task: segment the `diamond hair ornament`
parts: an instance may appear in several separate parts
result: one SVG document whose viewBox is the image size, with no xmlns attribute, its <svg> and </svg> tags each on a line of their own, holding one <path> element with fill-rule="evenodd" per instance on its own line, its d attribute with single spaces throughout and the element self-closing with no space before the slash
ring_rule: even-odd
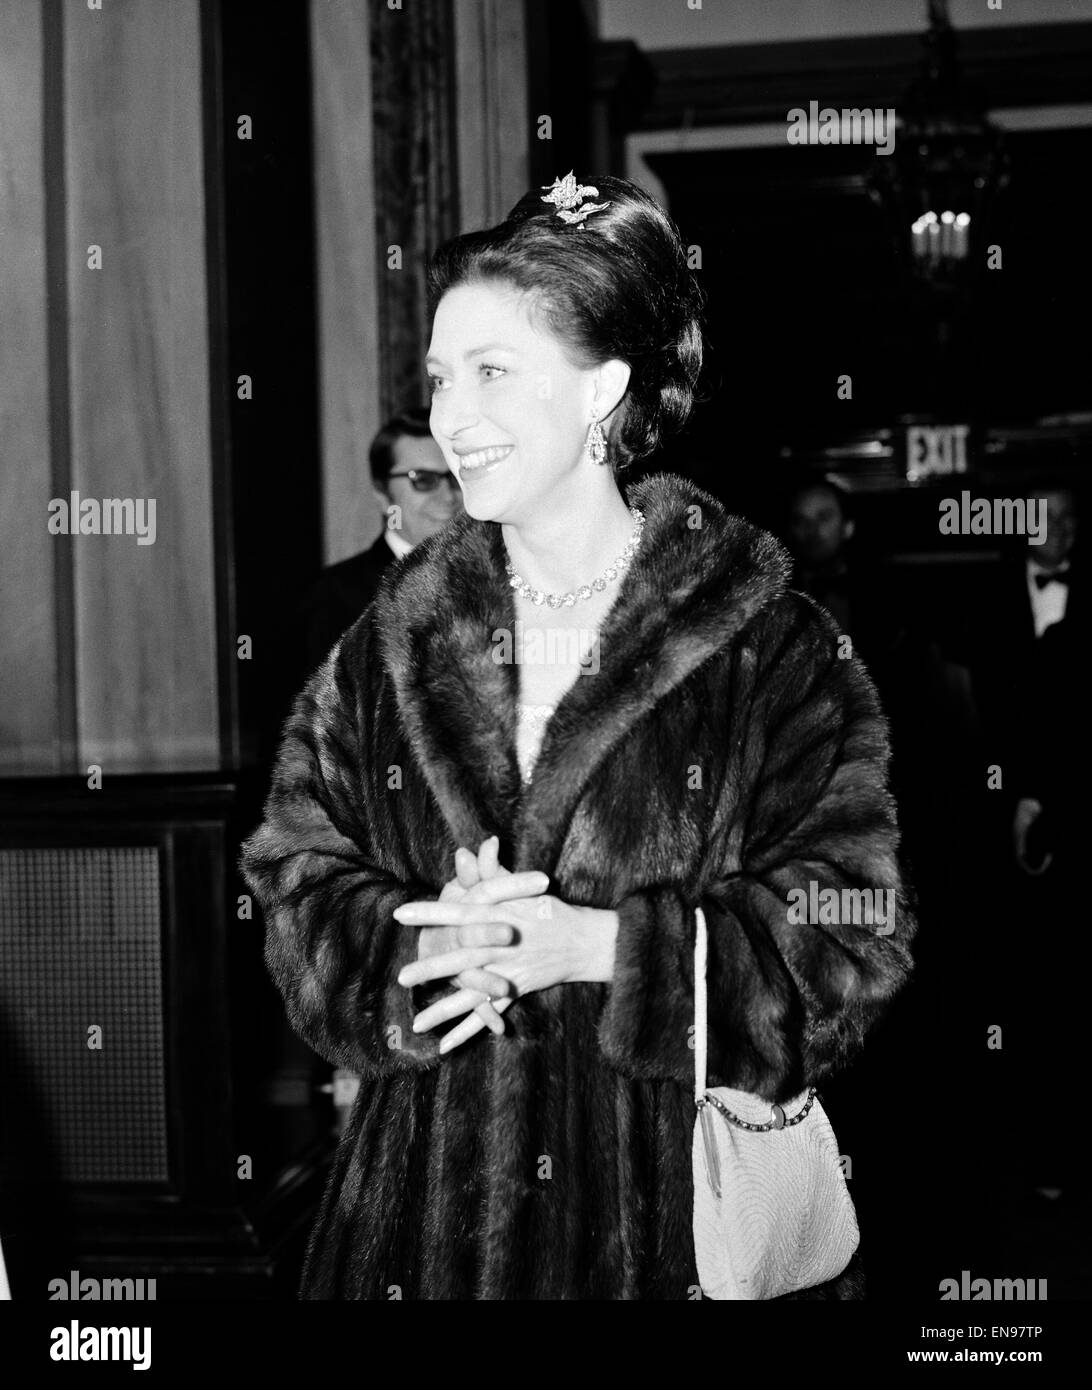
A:
<svg viewBox="0 0 1092 1390">
<path fill-rule="evenodd" d="M 598 197 L 598 187 L 581 185 L 577 183 L 572 170 L 563 178 L 556 178 L 541 201 L 554 204 L 557 209 L 556 215 L 567 224 L 582 226 L 584 220 L 590 213 L 602 210 L 610 206 L 610 201 L 594 204 L 580 205 L 586 197 Z"/>
</svg>

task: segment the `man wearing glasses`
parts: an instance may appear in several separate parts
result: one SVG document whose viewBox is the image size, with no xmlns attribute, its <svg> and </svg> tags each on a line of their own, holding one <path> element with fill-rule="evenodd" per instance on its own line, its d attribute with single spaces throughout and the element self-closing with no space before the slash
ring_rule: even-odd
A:
<svg viewBox="0 0 1092 1390">
<path fill-rule="evenodd" d="M 301 607 L 306 676 L 324 659 L 339 636 L 354 622 L 373 599 L 385 568 L 433 534 L 463 509 L 458 479 L 447 467 L 429 429 L 428 408 L 407 410 L 389 420 L 378 432 L 370 448 L 369 459 L 374 486 L 385 502 L 386 528 L 370 548 L 325 569 Z"/>
</svg>

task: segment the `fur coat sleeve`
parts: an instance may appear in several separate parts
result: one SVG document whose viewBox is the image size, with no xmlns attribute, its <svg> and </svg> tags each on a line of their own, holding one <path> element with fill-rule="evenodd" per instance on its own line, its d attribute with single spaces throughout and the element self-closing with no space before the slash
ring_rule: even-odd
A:
<svg viewBox="0 0 1092 1390">
<path fill-rule="evenodd" d="M 889 742 L 873 685 L 858 660 L 843 652 L 834 621 L 803 595 L 789 594 L 770 607 L 744 637 L 738 726 L 723 733 L 734 749 L 731 774 L 745 790 L 737 820 L 720 843 L 702 895 L 680 882 L 662 881 L 630 893 L 617 904 L 619 919 L 614 976 L 598 1034 L 610 1062 L 626 1075 L 692 1081 L 694 906 L 700 901 L 708 926 L 709 1069 L 711 1084 L 729 1085 L 782 1101 L 840 1069 L 860 1047 L 867 1029 L 911 970 L 909 946 L 914 927 L 895 852 L 898 838 L 893 802 L 886 789 Z M 792 889 L 814 903 L 826 889 L 887 893 L 894 912 L 872 922 L 799 923 L 789 911 Z"/>
<path fill-rule="evenodd" d="M 417 1066 L 435 1050 L 436 1042 L 412 1034 L 412 1020 L 428 996 L 397 985 L 398 972 L 416 957 L 420 929 L 401 926 L 391 915 L 401 903 L 437 896 L 430 884 L 415 878 L 391 841 L 381 799 L 365 794 L 369 771 L 379 784 L 396 782 L 401 769 L 385 764 L 377 739 L 367 684 L 354 674 L 368 671 L 372 661 L 368 624 L 358 624 L 351 670 L 339 642 L 297 697 L 283 733 L 262 825 L 245 844 L 241 863 L 244 876 L 263 907 L 266 923 L 265 959 L 296 1032 L 327 1060 L 363 1075 L 381 1076 Z"/>
</svg>

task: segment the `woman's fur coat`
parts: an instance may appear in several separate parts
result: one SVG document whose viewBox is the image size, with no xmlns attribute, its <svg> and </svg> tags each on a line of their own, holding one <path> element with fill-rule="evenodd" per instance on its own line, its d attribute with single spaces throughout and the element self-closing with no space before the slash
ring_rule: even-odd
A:
<svg viewBox="0 0 1092 1390">
<path fill-rule="evenodd" d="M 523 787 L 515 750 L 519 667 L 493 661 L 497 629 L 514 630 L 500 526 L 462 516 L 390 570 L 375 602 L 343 637 L 297 699 L 283 737 L 263 823 L 243 847 L 243 870 L 266 915 L 268 962 L 295 1028 L 325 1058 L 364 1076 L 309 1246 L 301 1293 L 307 1299 L 686 1299 L 698 1296 L 692 1237 L 693 907 L 703 904 L 709 927 L 709 1081 L 784 1100 L 842 1068 L 909 971 L 912 922 L 901 894 L 885 722 L 871 682 L 822 609 L 786 587 L 790 561 L 780 545 L 680 477 L 659 474 L 632 486 L 626 499 L 647 517 L 642 545 L 602 629 L 599 672 L 579 677 L 550 721 L 530 783 Z M 507 868 L 546 870 L 561 900 L 617 910 L 619 923 L 612 983 L 562 985 L 521 998 L 506 1011 L 504 1037 L 485 1031 L 447 1056 L 436 1053 L 442 1030 L 415 1036 L 412 1018 L 436 992 L 400 988 L 395 977 L 416 955 L 419 929 L 400 925 L 390 915 L 401 902 L 435 897 L 453 873 L 453 852 L 497 833 Z M 790 924 L 789 891 L 811 885 L 896 891 L 895 928 Z"/>
</svg>

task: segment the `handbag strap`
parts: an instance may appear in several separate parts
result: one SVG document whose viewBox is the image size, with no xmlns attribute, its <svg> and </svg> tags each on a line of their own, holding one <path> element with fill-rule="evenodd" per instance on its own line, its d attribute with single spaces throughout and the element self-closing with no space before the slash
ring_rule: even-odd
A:
<svg viewBox="0 0 1092 1390">
<path fill-rule="evenodd" d="M 708 943 L 706 922 L 702 908 L 698 906 L 695 910 L 696 923 L 694 961 L 694 1009 L 695 1027 L 694 1046 L 695 1068 L 695 1102 L 704 1098 L 706 1089 L 708 1036 L 707 1019 L 707 997 L 706 984 Z"/>
<path fill-rule="evenodd" d="M 708 932 L 704 911 L 699 905 L 695 910 L 694 980 L 695 1056 L 695 1101 L 701 1122 L 707 1179 L 717 1199 L 721 1196 L 720 1165 L 714 1133 L 711 1109 L 715 1108 L 733 1125 L 743 1130 L 758 1133 L 793 1127 L 807 1118 L 817 1098 L 816 1088 L 810 1086 L 800 1110 L 789 1119 L 781 1104 L 762 1102 L 770 1107 L 771 1119 L 763 1123 L 754 1118 L 746 1119 L 728 1109 L 717 1095 L 707 1095 L 708 1026 L 707 989 Z M 753 1103 L 759 1097 L 746 1095 L 744 1099 Z"/>
</svg>

